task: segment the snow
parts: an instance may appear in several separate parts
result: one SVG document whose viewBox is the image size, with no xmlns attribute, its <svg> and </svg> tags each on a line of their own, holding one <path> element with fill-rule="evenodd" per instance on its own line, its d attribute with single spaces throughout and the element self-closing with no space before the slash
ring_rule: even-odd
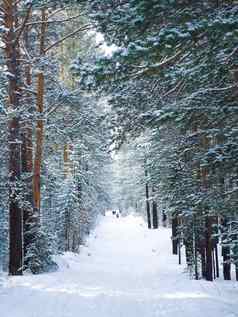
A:
<svg viewBox="0 0 238 317">
<path fill-rule="evenodd" d="M 171 254 L 170 230 L 165 228 L 157 230 L 148 230 L 141 217 L 131 216 L 117 218 L 107 214 L 101 221 L 89 238 L 86 246 L 82 247 L 79 255 L 68 253 L 57 258 L 60 268 L 58 272 L 36 276 L 28 275 L 21 277 L 5 277 L 0 288 L 0 309 L 2 317 L 139 317 L 175 317 L 198 317 L 202 316 L 211 317 L 238 317 L 238 287 L 236 282 L 226 282 L 222 280 L 218 280 L 213 283 L 201 280 L 196 281 L 189 278 L 189 274 L 184 272 L 184 267 L 177 264 L 177 257 Z"/>
</svg>

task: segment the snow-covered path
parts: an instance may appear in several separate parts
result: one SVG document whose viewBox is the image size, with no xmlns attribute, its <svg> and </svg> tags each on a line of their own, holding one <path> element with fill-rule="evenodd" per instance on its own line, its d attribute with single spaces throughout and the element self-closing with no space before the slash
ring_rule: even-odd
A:
<svg viewBox="0 0 238 317">
<path fill-rule="evenodd" d="M 234 282 L 217 281 L 214 283 L 190 280 L 187 274 L 183 273 L 183 266 L 177 266 L 177 258 L 171 255 L 170 230 L 162 228 L 158 230 L 147 230 L 141 218 L 130 216 L 118 219 L 107 215 L 100 223 L 96 230 L 90 237 L 86 247 L 82 247 L 80 255 L 67 254 L 60 260 L 61 268 L 59 272 L 34 276 L 29 275 L 22 277 L 7 278 L 0 290 L 0 317 L 7 317 L 142 317 L 231 317 L 238 317 L 238 285 Z"/>
</svg>

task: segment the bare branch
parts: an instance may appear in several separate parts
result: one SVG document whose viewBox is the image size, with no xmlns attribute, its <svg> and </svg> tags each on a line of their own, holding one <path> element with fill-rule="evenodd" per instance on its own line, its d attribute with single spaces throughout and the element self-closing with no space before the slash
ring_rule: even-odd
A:
<svg viewBox="0 0 238 317">
<path fill-rule="evenodd" d="M 92 27 L 89 23 L 88 25 L 86 25 L 82 27 L 77 29 L 73 32 L 60 39 L 48 47 L 44 50 L 44 53 L 48 52 L 49 50 L 60 44 L 67 39 L 72 37 L 78 33 L 84 31 L 88 30 Z"/>
<path fill-rule="evenodd" d="M 229 63 L 230 60 L 233 56 L 234 55 L 237 53 L 238 53 L 238 45 L 235 49 L 234 47 L 234 50 L 228 55 L 226 59 L 226 63 Z"/>
<path fill-rule="evenodd" d="M 184 50 L 180 50 L 174 55 L 173 56 L 161 61 L 160 63 L 157 63 L 153 65 L 144 67 L 142 66 L 140 71 L 137 71 L 131 74 L 133 76 L 130 78 L 136 78 L 146 75 L 152 76 L 150 75 L 155 75 L 161 70 L 172 65 L 178 61 L 180 61 L 180 62 L 190 55 L 190 52 L 184 54 Z M 181 55 L 183 57 L 180 59 Z"/>
<path fill-rule="evenodd" d="M 47 24 L 62 23 L 67 22 L 78 18 L 83 15 L 81 14 L 78 15 L 64 19 L 58 20 L 53 20 L 49 21 L 51 20 L 45 21 L 38 21 L 27 23 L 27 26 L 39 25 L 40 24 Z"/>
</svg>

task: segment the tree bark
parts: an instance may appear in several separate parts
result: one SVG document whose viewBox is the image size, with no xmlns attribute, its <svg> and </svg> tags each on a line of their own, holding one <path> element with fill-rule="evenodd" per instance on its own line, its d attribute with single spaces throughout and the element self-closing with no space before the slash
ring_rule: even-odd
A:
<svg viewBox="0 0 238 317">
<path fill-rule="evenodd" d="M 173 216 L 172 219 L 172 253 L 175 255 L 179 254 L 178 253 L 178 243 L 177 234 L 178 220 L 177 216 Z"/>
<path fill-rule="evenodd" d="M 206 278 L 206 258 L 205 249 L 203 245 L 204 243 L 203 239 L 200 243 L 200 249 L 199 247 L 201 259 L 201 265 L 202 277 L 205 278 Z"/>
<path fill-rule="evenodd" d="M 223 245 L 222 249 L 223 261 L 223 272 L 224 280 L 231 280 L 231 272 L 230 255 L 230 248 L 228 247 L 224 247 Z"/>
<path fill-rule="evenodd" d="M 15 29 L 18 27 L 17 16 L 17 5 L 16 1 L 8 0 L 3 0 L 4 20 L 4 24 L 7 29 L 4 39 L 5 45 L 5 53 L 7 68 L 9 74 L 8 79 L 8 99 L 9 109 L 13 114 L 8 123 L 9 139 L 9 218 L 9 275 L 22 275 L 23 253 L 23 241 L 22 237 L 23 229 L 23 223 L 22 210 L 20 206 L 20 195 L 21 167 L 21 158 L 20 154 L 21 150 L 20 135 L 20 116 L 18 112 L 20 103 L 20 71 L 19 58 L 20 56 L 18 43 L 15 41 L 16 37 Z"/>
<path fill-rule="evenodd" d="M 43 120 L 44 100 L 45 79 L 44 75 L 44 71 L 42 68 L 37 75 L 37 101 L 36 103 L 38 116 L 36 126 L 36 144 L 34 160 L 33 181 L 33 195 L 34 211 L 39 219 L 40 212 L 41 190 L 41 169 L 43 153 L 44 126 Z M 44 57 L 45 53 L 45 39 L 46 35 L 47 23 L 41 23 L 40 40 L 40 58 Z M 46 10 L 42 9 L 41 13 L 42 17 L 42 21 L 47 22 Z"/>
<path fill-rule="evenodd" d="M 198 240 L 197 225 L 197 218 L 195 214 L 193 217 L 193 232 L 194 248 L 194 267 L 195 279 L 197 280 L 199 279 L 198 264 Z"/>
<path fill-rule="evenodd" d="M 219 278 L 219 274 L 220 276 L 219 271 L 219 263 L 218 252 L 218 248 L 216 243 L 215 247 L 214 252 L 215 250 L 215 256 L 216 270 L 216 277 Z"/>
<path fill-rule="evenodd" d="M 158 221 L 158 214 L 157 203 L 153 197 L 152 208 L 152 217 L 153 229 L 158 229 L 159 224 Z M 153 193 L 155 192 L 154 187 L 152 187 L 152 191 Z"/>
<path fill-rule="evenodd" d="M 206 240 L 206 280 L 211 281 L 213 281 L 213 259 L 212 252 L 213 254 L 212 241 L 212 217 L 210 216 L 206 216 L 206 226 L 205 230 L 206 230 L 205 234 Z"/>
<path fill-rule="evenodd" d="M 237 282 L 238 280 L 238 264 L 236 262 L 235 266 L 236 280 Z"/>
<path fill-rule="evenodd" d="M 21 136 L 22 140 L 21 157 L 22 169 L 22 173 L 26 175 L 25 186 L 26 192 L 24 196 L 23 214 L 24 248 L 24 256 L 26 254 L 28 247 L 32 242 L 33 238 L 32 234 L 32 226 L 34 225 L 33 214 L 33 195 L 32 182 L 33 160 L 33 154 L 32 131 L 32 121 L 31 117 L 24 119 L 23 123 Z M 25 69 L 25 82 L 27 87 L 30 87 L 32 84 L 31 65 L 26 64 Z M 26 93 L 25 99 L 26 109 L 28 116 L 30 116 L 30 111 L 33 101 L 30 93 Z M 29 34 L 30 30 L 26 25 L 24 33 L 24 41 L 25 47 L 28 51 L 30 48 Z M 31 17 L 31 12 L 29 14 Z"/>
<path fill-rule="evenodd" d="M 151 221 L 150 207 L 149 196 L 149 186 L 147 180 L 146 181 L 146 207 L 147 217 L 148 227 L 150 230 L 152 226 Z M 145 175 L 147 178 L 148 172 L 147 174 L 147 170 L 145 170 Z"/>
<path fill-rule="evenodd" d="M 224 280 L 231 280 L 231 271 L 230 254 L 230 246 L 223 245 L 222 247 L 223 265 L 223 274 Z M 222 242 L 224 242 L 227 238 L 227 233 L 226 235 L 227 227 L 227 218 L 223 217 L 225 218 L 221 219 L 222 231 Z"/>
</svg>

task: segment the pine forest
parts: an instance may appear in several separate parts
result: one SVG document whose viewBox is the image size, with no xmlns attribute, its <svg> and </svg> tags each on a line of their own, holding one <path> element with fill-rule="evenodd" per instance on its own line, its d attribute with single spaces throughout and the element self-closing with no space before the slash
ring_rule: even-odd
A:
<svg viewBox="0 0 238 317">
<path fill-rule="evenodd" d="M 0 313 L 2 317 L 172 317 L 175 313 L 179 317 L 238 317 L 238 49 L 238 0 L 0 0 Z"/>
</svg>

